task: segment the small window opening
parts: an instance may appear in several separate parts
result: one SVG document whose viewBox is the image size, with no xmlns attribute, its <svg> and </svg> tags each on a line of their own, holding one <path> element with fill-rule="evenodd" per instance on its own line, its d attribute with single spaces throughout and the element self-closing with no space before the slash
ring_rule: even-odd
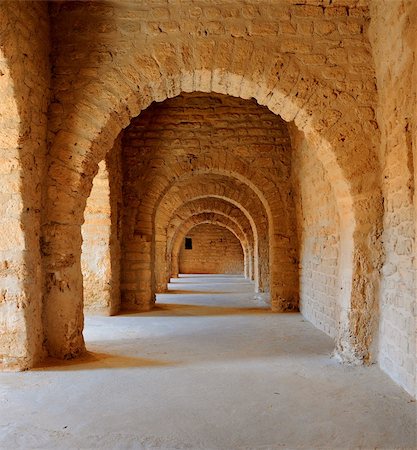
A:
<svg viewBox="0 0 417 450">
<path fill-rule="evenodd" d="M 187 250 L 191 250 L 192 248 L 192 238 L 186 237 L 185 240 L 185 249 Z"/>
</svg>

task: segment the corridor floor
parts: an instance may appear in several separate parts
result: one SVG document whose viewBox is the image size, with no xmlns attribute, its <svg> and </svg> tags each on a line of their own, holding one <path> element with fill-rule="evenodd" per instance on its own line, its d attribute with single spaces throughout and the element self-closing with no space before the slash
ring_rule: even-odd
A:
<svg viewBox="0 0 417 450">
<path fill-rule="evenodd" d="M 52 361 L 46 366 L 29 372 L 0 374 L 0 449 L 128 449 L 331 449 L 416 448 L 416 403 L 376 367 L 346 367 L 331 359 L 332 340 L 303 319 L 300 314 L 273 314 L 254 300 L 253 285 L 238 276 L 184 276 L 169 285 L 170 293 L 158 295 L 158 308 L 146 314 L 125 314 L 113 317 L 87 317 L 85 335 L 89 354 L 80 360 L 63 363 Z"/>
</svg>

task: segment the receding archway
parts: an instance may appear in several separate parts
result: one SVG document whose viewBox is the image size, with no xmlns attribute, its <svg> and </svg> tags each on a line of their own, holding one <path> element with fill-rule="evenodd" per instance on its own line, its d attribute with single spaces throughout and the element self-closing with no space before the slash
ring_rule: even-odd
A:
<svg viewBox="0 0 417 450">
<path fill-rule="evenodd" d="M 180 273 L 184 273 L 181 269 L 179 259 L 183 254 L 192 252 L 184 252 L 185 248 L 183 244 L 185 239 L 193 228 L 201 224 L 210 224 L 214 226 L 223 228 L 228 230 L 234 237 L 233 241 L 238 240 L 243 253 L 243 259 L 242 274 L 244 276 L 250 261 L 248 261 L 250 253 L 248 241 L 237 224 L 226 216 L 217 213 L 203 212 L 189 217 L 178 227 L 177 231 L 168 244 L 168 249 L 167 256 L 171 263 L 171 270 L 170 277 L 176 277 Z M 199 241 L 204 241 L 202 245 L 203 247 L 199 249 L 199 253 L 193 252 L 193 254 L 203 256 L 204 245 L 208 248 L 210 253 L 223 252 L 221 255 L 212 255 L 221 262 L 227 248 L 227 238 L 223 239 L 225 245 L 221 246 L 217 245 L 216 248 L 211 248 L 210 242 L 198 236 Z M 232 246 L 233 255 L 235 258 L 238 252 L 236 243 Z M 222 273 L 220 269 L 216 269 L 215 273 Z M 207 268 L 205 273 L 210 273 Z M 224 247 L 223 250 L 219 247 Z M 224 273 L 228 273 L 226 270 Z"/>
<path fill-rule="evenodd" d="M 166 250 L 165 235 L 166 231 L 161 227 L 164 223 L 164 217 L 169 218 L 174 210 L 192 199 L 211 197 L 224 200 L 239 208 L 244 214 L 254 230 L 254 251 L 255 257 L 254 261 L 256 277 L 256 290 L 261 292 L 268 291 L 271 283 L 269 276 L 269 268 L 270 260 L 268 256 L 270 248 L 268 240 L 269 236 L 269 222 L 267 214 L 255 192 L 246 184 L 237 179 L 231 174 L 218 174 L 208 171 L 191 175 L 187 174 L 177 181 L 162 197 L 155 215 L 155 224 L 157 224 L 155 236 L 157 240 L 156 245 L 156 251 L 160 250 L 160 255 L 156 254 L 156 259 L 159 263 L 166 258 L 165 254 Z"/>
<path fill-rule="evenodd" d="M 352 331 L 358 323 L 369 323 L 372 330 L 372 312 L 375 302 L 373 297 L 374 287 L 366 292 L 367 300 L 363 299 L 361 287 L 364 280 L 368 280 L 371 272 L 371 286 L 375 287 L 375 263 L 373 256 L 377 250 L 373 246 L 369 246 L 369 234 L 376 235 L 379 221 L 372 230 L 365 226 L 367 219 L 355 215 L 356 208 L 360 207 L 363 189 L 360 196 L 357 194 L 365 184 L 351 176 L 348 164 L 348 155 L 353 146 L 352 141 L 346 137 L 350 135 L 349 125 L 343 123 L 338 116 L 336 121 L 320 122 L 322 116 L 328 114 L 320 102 L 321 113 L 317 108 L 314 112 L 306 108 L 306 104 L 300 105 L 300 98 L 284 91 L 279 82 L 272 87 L 265 81 L 259 85 L 242 75 L 238 76 L 240 81 L 238 92 L 228 89 L 226 80 L 230 80 L 229 86 L 233 86 L 236 79 L 231 71 L 213 69 L 209 72 L 211 76 L 210 91 L 242 96 L 243 98 L 254 97 L 262 104 L 267 104 L 270 110 L 280 115 L 287 120 L 295 119 L 296 125 L 304 131 L 307 139 L 311 142 L 326 170 L 332 173 L 332 182 L 339 197 L 347 204 L 351 204 L 352 208 L 348 208 L 355 231 L 352 237 L 353 267 L 357 270 L 352 276 L 351 307 L 344 334 L 346 354 L 359 360 L 368 359 L 368 347 L 372 339 L 372 332 L 365 337 L 357 339 L 356 333 Z M 128 96 L 127 103 L 130 109 L 121 111 L 119 106 L 114 109 L 120 111 L 117 122 L 114 115 L 109 116 L 107 123 L 100 126 L 99 134 L 91 137 L 86 144 L 91 147 L 88 155 L 97 155 L 85 162 L 94 174 L 95 168 L 94 159 L 108 149 L 103 140 L 112 141 L 113 130 L 120 130 L 121 122 L 125 126 L 130 119 L 153 100 L 160 100 L 177 94 L 182 91 L 207 90 L 202 79 L 196 75 L 202 73 L 196 69 L 192 77 L 192 88 L 189 83 L 192 72 L 182 71 L 169 75 L 163 74 L 164 80 L 174 80 L 178 87 L 170 95 L 165 92 L 165 84 L 153 84 L 140 103 L 137 102 L 137 91 Z M 371 180 L 366 185 L 371 193 L 367 200 L 367 212 L 378 218 L 378 192 Z M 364 165 L 363 175 L 375 170 L 375 159 L 369 158 L 370 163 Z M 82 193 L 89 188 L 84 179 L 77 178 L 78 192 Z M 358 258 L 365 261 L 372 271 L 354 263 Z M 320 95 L 330 92 L 322 85 Z M 303 80 L 299 87 L 309 85 L 308 80 Z M 310 106 L 312 100 L 317 101 L 314 95 L 309 98 Z M 348 108 L 355 108 L 354 102 L 350 102 Z M 365 145 L 371 152 L 373 144 Z M 148 89 L 142 85 L 143 93 Z M 356 123 L 352 129 L 357 130 Z M 320 89 L 316 89 L 316 95 Z M 333 126 L 338 122 L 337 127 Z M 58 299 L 55 304 L 59 304 Z"/>
<path fill-rule="evenodd" d="M 196 214 L 207 213 L 213 213 L 222 215 L 235 223 L 244 237 L 245 244 L 247 248 L 247 263 L 245 266 L 245 277 L 254 280 L 254 275 L 253 271 L 254 265 L 254 251 L 255 241 L 254 232 L 250 222 L 243 211 L 233 204 L 226 200 L 213 197 L 201 197 L 186 202 L 174 211 L 169 219 L 161 226 L 166 229 L 168 262 L 163 261 L 158 265 L 159 261 L 155 260 L 155 270 L 161 271 L 161 275 L 156 277 L 157 281 L 159 279 L 163 282 L 164 272 L 166 277 L 173 276 L 177 272 L 170 263 L 170 254 L 172 250 L 172 241 L 178 229 L 184 221 Z"/>
</svg>

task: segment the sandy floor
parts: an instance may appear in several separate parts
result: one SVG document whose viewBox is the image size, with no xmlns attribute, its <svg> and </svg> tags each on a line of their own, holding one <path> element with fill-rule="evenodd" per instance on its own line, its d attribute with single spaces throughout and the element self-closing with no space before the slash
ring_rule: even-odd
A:
<svg viewBox="0 0 417 450">
<path fill-rule="evenodd" d="M 90 354 L 81 360 L 54 365 L 24 373 L 0 373 L 0 449 L 76 449 L 80 448 L 121 449 L 271 449 L 324 448 L 331 449 L 416 448 L 416 403 L 375 366 L 369 368 L 341 366 L 329 357 L 333 348 L 332 341 L 297 314 L 272 314 L 254 301 L 252 285 L 238 277 L 183 277 L 170 285 L 171 293 L 158 296 L 158 309 L 146 314 L 129 314 L 112 317 L 90 317 L 86 319 L 85 337 Z"/>
</svg>

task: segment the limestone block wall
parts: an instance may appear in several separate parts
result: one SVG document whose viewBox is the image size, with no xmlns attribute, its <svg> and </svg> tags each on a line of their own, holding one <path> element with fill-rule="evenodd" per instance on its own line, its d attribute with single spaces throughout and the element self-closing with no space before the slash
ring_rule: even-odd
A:
<svg viewBox="0 0 417 450">
<path fill-rule="evenodd" d="M 42 268 L 40 245 L 40 232 L 42 205 L 42 190 L 44 185 L 47 123 L 47 113 L 50 93 L 49 40 L 49 21 L 47 4 L 42 2 L 14 2 L 2 1 L 0 5 L 0 217 L 0 368 L 21 370 L 29 368 L 43 356 L 43 334 L 41 318 L 43 289 Z"/>
<path fill-rule="evenodd" d="M 300 311 L 311 323 L 335 339 L 338 333 L 339 309 L 339 265 L 340 249 L 339 218 L 333 191 L 322 165 L 315 157 L 305 140 L 301 137 L 295 141 L 293 167 L 299 239 L 300 289 Z"/>
<path fill-rule="evenodd" d="M 93 186 L 89 197 L 87 201 L 84 215 L 85 221 L 82 227 L 82 236 L 83 240 L 81 261 L 84 289 L 84 311 L 90 313 L 97 313 L 109 315 L 116 313 L 120 307 L 120 250 L 121 230 L 120 215 L 122 180 L 120 157 L 121 144 L 118 138 L 113 149 L 99 165 L 99 170 L 93 182 Z"/>
<path fill-rule="evenodd" d="M 232 232 L 224 228 L 210 224 L 202 224 L 196 226 L 187 233 L 187 237 L 192 239 L 192 250 L 185 249 L 184 241 L 179 256 L 179 267 L 180 273 L 229 274 L 243 274 L 244 257 L 241 243 Z"/>
<path fill-rule="evenodd" d="M 411 393 L 416 395 L 416 316 L 417 312 L 416 271 L 415 263 L 416 255 L 415 229 L 416 223 L 415 195 L 416 109 L 416 92 L 417 6 L 414 0 L 373 0 L 371 9 L 372 17 L 370 34 L 375 62 L 378 88 L 378 103 L 377 118 L 381 133 L 380 157 L 382 166 L 382 186 L 384 198 L 384 231 L 383 236 L 385 260 L 381 275 L 379 353 L 379 365 L 396 381 Z"/>
</svg>

